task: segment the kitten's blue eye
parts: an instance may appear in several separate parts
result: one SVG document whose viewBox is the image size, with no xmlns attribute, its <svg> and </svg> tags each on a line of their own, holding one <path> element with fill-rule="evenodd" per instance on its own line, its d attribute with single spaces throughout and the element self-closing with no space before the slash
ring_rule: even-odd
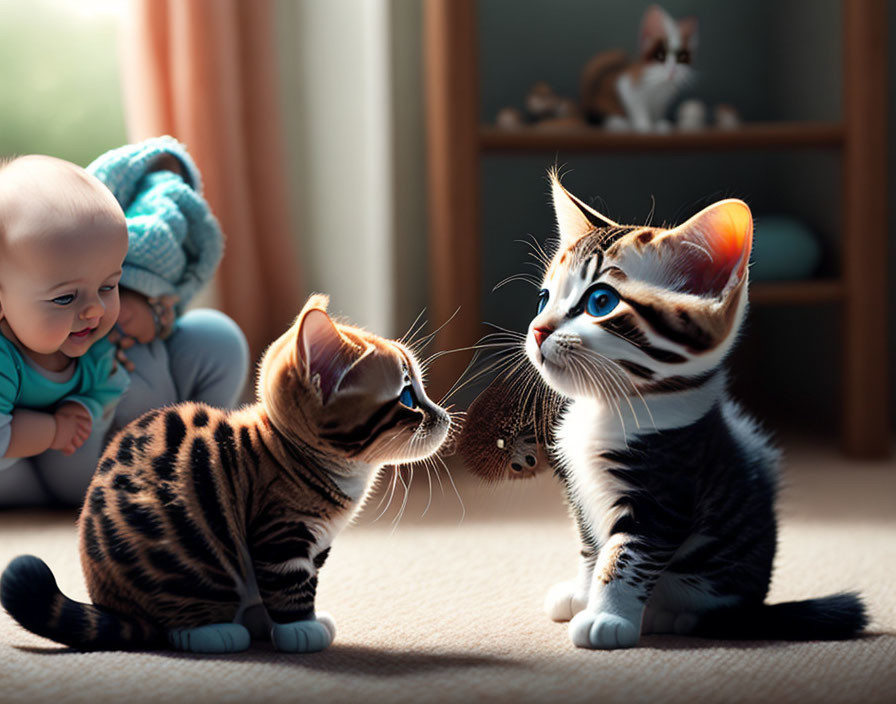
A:
<svg viewBox="0 0 896 704">
<path fill-rule="evenodd" d="M 75 298 L 74 294 L 67 294 L 62 296 L 59 296 L 50 300 L 55 304 L 62 306 L 66 306 L 72 303 Z"/>
<path fill-rule="evenodd" d="M 592 290 L 587 299 L 585 309 L 589 315 L 596 317 L 604 316 L 608 314 L 618 305 L 620 298 L 617 292 L 611 288 L 603 286 L 599 286 Z"/>
<path fill-rule="evenodd" d="M 417 407 L 417 400 L 412 387 L 410 385 L 403 388 L 398 400 L 405 406 L 412 409 Z"/>
<path fill-rule="evenodd" d="M 541 313 L 546 306 L 549 299 L 549 293 L 547 289 L 542 289 L 539 294 L 537 306 L 537 310 L 536 314 Z"/>
</svg>

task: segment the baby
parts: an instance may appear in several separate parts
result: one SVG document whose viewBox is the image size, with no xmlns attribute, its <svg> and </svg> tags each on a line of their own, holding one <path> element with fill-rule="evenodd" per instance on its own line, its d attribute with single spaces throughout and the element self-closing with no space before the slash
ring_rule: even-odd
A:
<svg viewBox="0 0 896 704">
<path fill-rule="evenodd" d="M 106 338 L 119 316 L 118 283 L 129 244 L 125 216 L 115 197 L 101 182 L 76 165 L 53 157 L 23 156 L 0 166 L 0 506 L 33 501 L 35 492 L 50 493 L 48 474 L 64 473 L 67 468 L 53 449 L 70 456 L 90 440 L 94 451 L 83 462 L 91 470 L 102 448 L 102 436 L 110 421 L 115 402 L 127 387 L 127 374 L 115 364 L 113 346 Z"/>
</svg>

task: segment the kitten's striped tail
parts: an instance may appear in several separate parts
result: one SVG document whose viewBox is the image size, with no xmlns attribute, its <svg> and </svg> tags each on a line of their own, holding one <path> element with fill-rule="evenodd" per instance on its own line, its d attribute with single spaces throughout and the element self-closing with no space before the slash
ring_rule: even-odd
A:
<svg viewBox="0 0 896 704">
<path fill-rule="evenodd" d="M 123 616 L 95 605 L 76 602 L 62 594 L 50 569 L 42 559 L 29 555 L 23 555 L 14 559 L 7 567 L 0 578 L 0 602 L 9 614 L 25 628 L 36 634 L 80 650 L 122 650 L 151 648 L 164 645 L 161 633 L 145 622 Z"/>
<path fill-rule="evenodd" d="M 840 640 L 857 636 L 868 624 L 865 606 L 859 595 L 852 593 L 842 593 L 820 598 L 775 604 L 764 604 L 719 609 L 704 614 L 693 633 L 697 636 L 726 639 L 772 640 Z"/>
</svg>

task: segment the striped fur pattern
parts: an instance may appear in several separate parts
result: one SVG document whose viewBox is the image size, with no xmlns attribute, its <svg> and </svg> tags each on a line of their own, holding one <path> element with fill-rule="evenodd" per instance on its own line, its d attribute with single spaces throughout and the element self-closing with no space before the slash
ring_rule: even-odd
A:
<svg viewBox="0 0 896 704">
<path fill-rule="evenodd" d="M 299 643 L 277 637 L 279 625 L 314 623 L 317 575 L 326 560 L 333 540 L 363 501 L 381 465 L 417 460 L 435 452 L 446 437 L 450 417 L 426 396 L 416 360 L 405 346 L 333 321 L 327 314 L 325 297 L 313 296 L 292 327 L 268 349 L 260 367 L 257 404 L 231 412 L 192 403 L 152 411 L 124 428 L 105 451 L 86 496 L 79 523 L 82 564 L 93 605 L 78 604 L 61 595 L 48 568 L 36 557 L 17 558 L 2 577 L 2 605 L 29 630 L 79 649 L 147 648 L 169 643 L 188 650 L 240 650 L 233 642 L 272 637 L 277 648 L 312 651 L 332 639 L 332 623 L 310 635 L 324 639 L 310 648 L 307 633 L 299 628 Z M 222 648 L 197 645 L 204 626 L 225 623 Z"/>
<path fill-rule="evenodd" d="M 854 635 L 866 625 L 860 599 L 853 594 L 771 607 L 764 606 L 776 547 L 775 495 L 778 453 L 757 425 L 728 397 L 723 363 L 736 338 L 746 310 L 752 219 L 747 205 L 734 199 L 715 203 L 677 228 L 625 227 L 609 220 L 566 191 L 553 171 L 550 178 L 561 241 L 544 275 L 538 314 L 532 319 L 525 345 L 529 359 L 548 386 L 569 400 L 556 427 L 554 455 L 582 541 L 578 578 L 555 586 L 548 594 L 545 607 L 551 619 L 568 622 L 572 643 L 584 648 L 614 648 L 635 646 L 642 632 L 701 634 L 737 638 L 839 638 Z"/>
</svg>

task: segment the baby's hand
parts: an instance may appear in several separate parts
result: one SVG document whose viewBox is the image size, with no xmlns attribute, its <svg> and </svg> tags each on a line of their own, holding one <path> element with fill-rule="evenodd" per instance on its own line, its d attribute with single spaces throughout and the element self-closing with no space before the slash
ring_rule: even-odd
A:
<svg viewBox="0 0 896 704">
<path fill-rule="evenodd" d="M 126 354 L 126 350 L 138 343 L 146 344 L 154 339 L 156 330 L 155 320 L 152 309 L 146 297 L 129 289 L 120 289 L 120 311 L 116 327 L 109 334 L 109 340 L 117 346 L 116 359 L 130 372 L 134 372 L 135 366 Z"/>
<path fill-rule="evenodd" d="M 147 298 L 143 295 L 127 289 L 122 289 L 120 293 L 120 310 L 117 325 L 121 333 L 114 331 L 110 335 L 110 340 L 118 344 L 123 349 L 127 349 L 137 343 L 145 344 L 152 341 L 156 335 L 156 326 L 152 308 Z"/>
<path fill-rule="evenodd" d="M 54 414 L 57 429 L 50 448 L 61 451 L 64 455 L 71 455 L 82 446 L 90 435 L 92 428 L 92 417 L 80 403 L 68 402 L 59 407 Z"/>
<path fill-rule="evenodd" d="M 164 338 L 171 334 L 175 318 L 174 306 L 179 300 L 177 296 L 164 296 L 157 298 L 148 298 L 130 289 L 122 289 L 120 293 L 120 309 L 117 325 L 109 335 L 109 340 L 118 347 L 116 358 L 129 372 L 134 371 L 134 365 L 125 352 L 137 343 L 146 344 L 158 337 Z"/>
</svg>

